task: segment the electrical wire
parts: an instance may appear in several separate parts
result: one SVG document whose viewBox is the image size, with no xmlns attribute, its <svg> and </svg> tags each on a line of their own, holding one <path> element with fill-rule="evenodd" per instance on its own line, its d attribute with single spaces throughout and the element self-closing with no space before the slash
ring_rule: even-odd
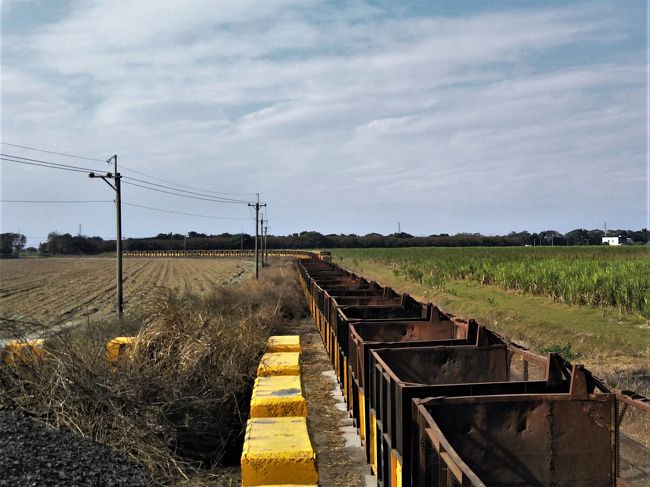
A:
<svg viewBox="0 0 650 487">
<path fill-rule="evenodd" d="M 216 216 L 199 214 L 182 212 L 136 204 L 122 201 L 123 205 L 162 212 L 181 215 L 223 220 L 250 220 L 250 217 L 232 217 Z M 82 203 L 114 203 L 114 200 L 0 200 L 0 203 L 42 203 L 49 204 Z"/>
<path fill-rule="evenodd" d="M 71 154 L 53 151 L 42 149 L 21 145 L 10 143 L 0 141 L 0 144 L 9 146 L 14 147 L 26 149 L 39 152 L 57 155 L 79 159 L 102 162 L 107 162 L 107 160 Z"/>
<path fill-rule="evenodd" d="M 144 184 L 139 184 L 127 181 L 123 181 L 124 184 L 129 184 L 154 191 L 165 193 L 172 195 L 201 200 L 214 202 L 236 204 L 248 204 L 248 201 L 213 196 L 206 194 L 194 192 L 163 185 L 125 176 L 121 177 L 128 180 L 137 181 Z M 28 158 L 0 153 L 0 160 L 9 162 L 69 171 L 86 173 L 98 171 L 95 169 L 75 166 Z M 167 191 L 157 188 L 163 188 L 172 190 L 176 192 Z M 188 194 L 178 194 L 182 192 Z"/>
<path fill-rule="evenodd" d="M 0 203 L 45 203 L 49 204 L 70 203 L 113 203 L 115 200 L 0 200 Z"/>
<path fill-rule="evenodd" d="M 213 202 L 218 203 L 243 204 L 248 204 L 244 201 L 241 202 L 237 201 L 233 201 L 221 200 L 210 197 L 206 198 L 173 192 L 160 189 L 131 182 L 127 181 L 123 181 L 123 184 L 126 184 L 139 187 L 145 189 L 162 193 L 193 199 Z"/>
<path fill-rule="evenodd" d="M 29 162 L 36 164 L 51 166 L 62 169 L 75 170 L 79 172 L 93 172 L 99 170 L 95 168 L 90 168 L 65 164 L 49 161 L 38 159 L 28 158 L 11 154 L 0 153 L 0 157 L 15 159 L 10 162 L 18 162 L 22 161 Z"/>
<path fill-rule="evenodd" d="M 158 208 L 141 205 L 126 202 L 122 202 L 123 205 L 151 210 L 180 215 L 198 217 L 213 219 L 226 220 L 250 220 L 250 218 L 238 217 L 227 217 L 206 215 L 180 212 L 172 210 Z"/>
<path fill-rule="evenodd" d="M 0 155 L 0 160 L 7 162 L 10 162 L 27 165 L 43 167 L 54 169 L 64 170 L 72 172 L 88 173 L 87 170 L 76 169 L 58 166 L 47 163 L 45 164 L 41 163 L 24 161 L 18 160 L 11 158 L 5 157 L 4 155 Z"/>
<path fill-rule="evenodd" d="M 216 199 L 224 202 L 235 203 L 239 203 L 246 204 L 250 201 L 240 200 L 236 199 L 211 196 L 207 194 L 189 191 L 169 186 L 162 185 L 155 183 L 153 183 L 143 180 L 126 176 L 122 176 L 122 180 L 126 180 L 135 181 L 152 186 L 168 189 L 184 193 Z"/>
<path fill-rule="evenodd" d="M 217 195 L 238 196 L 253 196 L 257 193 L 242 193 L 222 192 L 209 190 L 205 190 L 191 186 L 183 185 L 167 180 L 153 176 L 148 174 L 131 168 L 120 163 L 120 169 L 124 169 L 148 178 L 173 185 L 179 188 L 186 188 L 205 193 L 209 193 Z M 0 141 L 0 144 L 8 146 L 30 150 L 44 153 L 85 160 L 101 162 L 108 162 L 108 160 L 55 151 L 43 149 Z M 61 166 L 65 166 L 64 164 L 54 163 L 50 161 L 42 161 L 11 155 L 4 155 L 10 157 L 49 164 L 55 164 Z M 81 168 L 85 170 L 93 171 L 96 169 Z"/>
<path fill-rule="evenodd" d="M 179 187 L 190 189 L 201 192 L 206 193 L 226 195 L 235 196 L 253 196 L 257 193 L 236 193 L 215 191 L 198 188 L 191 186 L 179 184 L 168 180 L 149 175 L 143 172 L 138 171 L 122 164 L 120 164 L 120 168 L 151 179 L 173 185 Z"/>
</svg>

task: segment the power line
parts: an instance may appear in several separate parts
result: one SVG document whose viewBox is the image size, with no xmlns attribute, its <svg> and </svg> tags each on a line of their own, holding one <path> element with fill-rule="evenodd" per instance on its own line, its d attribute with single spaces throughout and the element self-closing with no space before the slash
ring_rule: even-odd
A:
<svg viewBox="0 0 650 487">
<path fill-rule="evenodd" d="M 248 201 L 229 198 L 223 198 L 200 193 L 192 192 L 176 188 L 129 177 L 123 177 L 126 179 L 141 182 L 148 186 L 132 182 L 124 181 L 124 183 L 155 191 L 172 195 L 200 200 L 223 203 L 238 204 L 247 204 Z M 37 159 L 25 158 L 23 157 L 0 153 L 0 160 L 10 162 L 54 169 L 85 173 L 98 171 L 96 169 L 74 166 Z M 154 186 L 173 190 L 174 192 L 156 188 L 150 186 Z M 182 192 L 187 194 L 179 194 Z"/>
<path fill-rule="evenodd" d="M 158 208 L 126 202 L 122 202 L 124 205 L 151 210 L 180 215 L 225 220 L 249 220 L 252 218 L 246 217 L 229 217 L 217 216 L 180 212 L 173 210 Z M 39 203 L 50 204 L 99 203 L 113 203 L 113 200 L 0 200 L 0 203 Z"/>
<path fill-rule="evenodd" d="M 249 201 L 226 198 L 211 196 L 207 194 L 189 191 L 173 187 L 150 182 L 136 178 L 126 176 L 122 176 L 122 179 L 130 180 L 135 181 L 152 186 L 168 189 L 172 190 L 193 195 L 202 196 L 218 200 L 225 202 L 247 204 Z"/>
<path fill-rule="evenodd" d="M 252 196 L 256 193 L 233 193 L 199 189 L 191 186 L 182 185 L 144 173 L 121 164 L 122 168 L 145 177 L 181 187 L 209 193 L 237 196 Z M 42 149 L 16 144 L 4 142 L 0 142 L 0 144 L 45 153 L 85 160 L 101 162 L 107 162 L 107 160 L 55 151 Z"/>
<path fill-rule="evenodd" d="M 250 220 L 250 218 L 236 217 L 226 217 L 206 215 L 181 212 L 171 210 L 158 208 L 124 202 L 121 202 L 125 205 L 140 208 L 157 211 L 187 216 L 199 217 L 212 219 L 227 220 Z"/>
<path fill-rule="evenodd" d="M 122 168 L 145 177 L 162 182 L 175 185 L 175 186 L 190 189 L 207 193 L 227 195 L 234 196 L 253 196 L 257 193 L 235 193 L 215 191 L 198 188 L 191 186 L 179 184 L 174 182 L 153 176 L 133 169 L 121 164 Z"/>
<path fill-rule="evenodd" d="M 15 144 L 4 142 L 0 142 L 0 144 L 9 146 L 14 147 L 26 149 L 39 152 L 57 155 L 79 159 L 94 161 L 103 162 L 108 162 L 102 159 L 83 156 L 53 151 Z"/>
<path fill-rule="evenodd" d="M 212 197 L 206 198 L 173 192 L 160 189 L 131 182 L 127 181 L 123 181 L 124 184 L 132 185 L 153 191 L 193 199 L 213 202 L 218 203 L 243 204 L 247 204 L 246 200 L 242 202 L 238 201 L 219 200 Z"/>
<path fill-rule="evenodd" d="M 28 158 L 11 154 L 0 153 L 1 157 L 12 159 L 8 162 L 16 162 L 20 163 L 22 160 L 26 163 L 32 163 L 32 165 L 42 165 L 55 167 L 59 169 L 74 170 L 78 172 L 88 172 L 99 171 L 95 168 L 90 168 L 65 164 L 39 159 Z M 2 159 L 5 160 L 9 159 Z"/>
<path fill-rule="evenodd" d="M 67 203 L 112 203 L 114 200 L 0 200 L 1 203 L 38 203 L 57 204 L 62 203 L 60 204 Z"/>
<path fill-rule="evenodd" d="M 97 168 L 90 168 L 86 167 L 67 164 L 46 160 L 30 158 L 25 157 L 11 154 L 6 154 L 2 153 L 1 155 L 6 157 L 10 157 L 14 159 L 23 160 L 27 161 L 53 165 L 87 171 L 97 171 Z"/>
<path fill-rule="evenodd" d="M 180 184 L 154 176 L 148 174 L 131 168 L 125 165 L 121 165 L 122 168 L 145 177 L 182 188 L 192 189 L 206 193 L 217 194 L 232 196 L 253 196 L 257 193 L 245 193 L 223 192 L 210 190 L 206 190 L 190 186 Z M 107 160 L 79 155 L 43 149 L 22 145 L 5 142 L 0 142 L 3 145 L 25 149 L 39 152 L 84 160 L 103 162 L 107 162 Z M 8 155 L 8 156 L 28 160 L 35 161 L 28 158 L 24 158 L 19 156 Z M 64 165 L 48 161 L 37 161 L 53 164 Z M 96 169 L 91 169 L 83 168 L 86 170 L 94 171 Z"/>
<path fill-rule="evenodd" d="M 0 154 L 0 160 L 7 162 L 11 162 L 21 164 L 35 166 L 44 167 L 52 169 L 67 170 L 65 171 L 85 173 L 89 171 L 84 170 L 62 167 L 48 163 L 41 163 L 24 161 L 18 160 L 11 158 L 6 157 Z"/>
</svg>

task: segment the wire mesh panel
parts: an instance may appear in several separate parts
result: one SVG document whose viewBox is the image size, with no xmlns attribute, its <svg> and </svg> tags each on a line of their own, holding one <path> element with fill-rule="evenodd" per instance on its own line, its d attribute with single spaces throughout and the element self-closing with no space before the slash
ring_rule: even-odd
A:
<svg viewBox="0 0 650 487">
<path fill-rule="evenodd" d="M 617 477 L 624 482 L 625 487 L 645 487 L 650 485 L 650 403 L 645 397 L 628 394 L 617 394 L 617 401 L 616 422 L 617 426 L 616 435 L 616 457 Z"/>
<path fill-rule="evenodd" d="M 508 355 L 509 381 L 523 381 L 542 380 L 546 379 L 547 371 L 547 358 L 532 353 L 526 350 L 510 346 L 508 347 Z"/>
</svg>

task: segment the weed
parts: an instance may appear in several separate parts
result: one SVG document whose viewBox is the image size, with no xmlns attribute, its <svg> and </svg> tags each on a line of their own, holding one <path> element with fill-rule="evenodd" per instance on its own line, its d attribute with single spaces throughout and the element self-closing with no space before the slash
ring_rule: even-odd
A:
<svg viewBox="0 0 650 487">
<path fill-rule="evenodd" d="M 147 467 L 159 484 L 176 484 L 189 480 L 200 468 L 238 463 L 255 371 L 268 336 L 288 319 L 302 315 L 304 311 L 299 289 L 293 279 L 284 277 L 296 271 L 290 266 L 277 265 L 263 271 L 259 282 L 248 280 L 233 286 L 215 288 L 213 292 L 203 297 L 188 294 L 180 296 L 162 288 L 139 309 L 136 317 L 129 320 L 92 323 L 59 332 L 49 343 L 46 358 L 41 364 L 12 368 L 0 367 L 0 405 L 21 409 L 56 427 L 64 427 L 112 447 Z M 137 335 L 136 346 L 116 367 L 105 363 L 105 346 L 108 339 L 121 334 Z"/>
<path fill-rule="evenodd" d="M 538 351 L 541 354 L 554 353 L 558 353 L 564 358 L 568 360 L 572 360 L 580 357 L 580 354 L 572 350 L 572 344 L 567 343 L 563 345 L 556 344 L 546 345 L 539 348 Z"/>
</svg>

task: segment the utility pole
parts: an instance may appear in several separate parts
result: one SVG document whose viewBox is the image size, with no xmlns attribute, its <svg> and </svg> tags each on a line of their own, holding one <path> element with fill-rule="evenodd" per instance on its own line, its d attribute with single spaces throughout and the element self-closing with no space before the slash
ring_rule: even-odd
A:
<svg viewBox="0 0 650 487">
<path fill-rule="evenodd" d="M 95 174 L 94 172 L 89 173 L 89 178 L 100 178 L 110 186 L 115 192 L 116 196 L 115 200 L 116 206 L 116 272 L 117 276 L 116 281 L 116 301 L 116 312 L 119 319 L 123 314 L 123 266 L 122 243 L 121 205 L 121 175 L 119 174 L 117 165 L 118 159 L 117 154 L 107 160 L 107 164 L 114 160 L 114 173 L 108 172 L 104 175 Z M 114 183 L 109 182 L 109 179 L 113 179 Z"/>
<path fill-rule="evenodd" d="M 260 243 L 261 249 L 262 258 L 261 261 L 261 266 L 265 268 L 265 260 L 264 256 L 265 252 L 264 245 L 265 244 L 264 237 L 264 221 L 263 214 L 260 219 L 260 223 L 261 239 Z"/>
<path fill-rule="evenodd" d="M 255 276 L 256 280 L 259 279 L 259 242 L 258 244 L 259 236 L 259 211 L 261 207 L 265 207 L 267 204 L 260 204 L 259 199 L 259 193 L 257 193 L 257 202 L 254 204 L 249 203 L 248 206 L 251 207 L 255 207 L 256 214 L 255 217 L 256 228 L 255 229 Z"/>
<path fill-rule="evenodd" d="M 268 266 L 268 228 L 269 230 L 268 221 L 268 217 L 266 221 L 266 225 L 264 228 L 264 247 L 265 251 L 264 255 L 264 259 Z"/>
</svg>

